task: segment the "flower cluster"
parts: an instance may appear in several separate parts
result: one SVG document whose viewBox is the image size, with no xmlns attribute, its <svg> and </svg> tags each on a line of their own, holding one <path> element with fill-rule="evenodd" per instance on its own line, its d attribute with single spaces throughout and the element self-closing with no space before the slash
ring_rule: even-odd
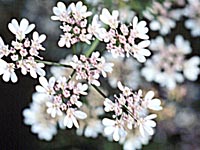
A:
<svg viewBox="0 0 200 150">
<path fill-rule="evenodd" d="M 112 72 L 113 63 L 106 63 L 105 59 L 102 55 L 100 58 L 100 53 L 98 52 L 93 52 L 90 58 L 88 58 L 84 55 L 80 55 L 80 59 L 79 60 L 78 56 L 74 55 L 70 64 L 72 67 L 72 68 L 76 70 L 76 80 L 87 80 L 89 84 L 94 84 L 92 85 L 100 86 L 99 78 L 101 73 L 105 78 L 107 75 L 107 73 Z"/>
<path fill-rule="evenodd" d="M 139 129 L 140 133 L 143 137 L 151 135 L 155 134 L 154 133 L 153 127 L 155 127 L 156 123 L 152 119 L 156 118 L 157 116 L 156 114 L 152 114 L 148 115 L 148 109 L 154 110 L 157 111 L 163 109 L 160 105 L 161 103 L 159 99 L 153 98 L 154 96 L 154 92 L 152 91 L 147 92 L 147 93 L 143 99 L 142 94 L 142 90 L 140 90 L 136 93 L 133 93 L 131 89 L 127 87 L 122 85 L 121 82 L 118 82 L 118 87 L 121 92 L 117 95 L 114 95 L 114 99 L 113 101 L 107 98 L 105 99 L 104 104 L 105 108 L 103 109 L 107 112 L 113 112 L 112 119 L 104 118 L 102 121 L 105 127 L 104 130 L 105 135 L 109 137 L 112 136 L 113 140 L 118 141 L 125 138 L 128 130 L 132 130 L 134 128 Z"/>
<path fill-rule="evenodd" d="M 162 3 L 164 4 L 158 3 L 160 2 L 153 1 L 152 6 L 153 7 L 146 9 L 148 10 L 144 11 L 144 16 L 151 21 L 150 24 L 150 29 L 154 31 L 160 31 L 158 32 L 162 35 L 165 35 L 169 33 L 171 29 L 175 27 L 176 25 L 176 23 L 171 13 L 169 13 L 171 6 L 172 5 L 170 1 L 167 0 Z M 176 17 L 178 14 L 177 12 Z"/>
<path fill-rule="evenodd" d="M 150 43 L 149 38 L 148 34 L 147 36 L 148 29 L 146 26 L 146 22 L 144 21 L 138 21 L 138 18 L 135 16 L 132 21 L 132 24 L 128 25 L 124 24 L 125 23 L 120 23 L 120 20 L 118 20 L 119 14 L 120 13 L 116 10 L 112 11 L 112 15 L 106 8 L 104 8 L 100 16 L 100 20 L 105 24 L 109 26 L 109 28 L 105 31 L 103 39 L 106 44 L 106 49 L 112 53 L 114 57 L 120 56 L 124 57 L 126 55 L 128 58 L 130 54 L 140 62 L 145 62 L 146 60 L 145 56 L 150 56 L 150 51 L 145 47 L 148 47 Z M 140 42 L 138 43 L 136 42 L 139 38 Z"/>
<path fill-rule="evenodd" d="M 148 47 L 150 43 L 149 40 L 149 36 L 147 35 L 148 29 L 145 21 L 138 21 L 138 18 L 135 16 L 132 21 L 131 25 L 127 25 L 123 23 L 120 23 L 119 16 L 119 11 L 115 10 L 111 13 L 105 8 L 102 9 L 102 12 L 99 17 L 98 15 L 94 15 L 92 19 L 92 23 L 88 25 L 87 17 L 91 16 L 92 14 L 91 12 L 87 12 L 87 7 L 80 2 L 75 3 L 71 3 L 67 9 L 65 3 L 60 2 L 56 5 L 58 6 L 53 8 L 54 14 L 57 16 L 52 16 L 52 19 L 61 21 L 64 24 L 60 27 L 63 31 L 65 35 L 61 35 L 60 42 L 59 40 L 58 44 L 61 48 L 65 46 L 69 49 L 72 45 L 80 41 L 90 44 L 92 39 L 95 37 L 99 40 L 106 43 L 106 49 L 113 54 L 114 57 L 120 56 L 124 57 L 126 55 L 128 58 L 130 54 L 131 55 L 136 58 L 139 62 L 145 62 L 146 60 L 145 56 L 150 56 L 150 51 L 145 47 Z M 108 25 L 108 29 L 104 28 L 101 23 Z M 135 42 L 139 40 L 141 42 Z"/>
<path fill-rule="evenodd" d="M 148 82 L 149 81 L 154 81 L 158 83 L 162 86 L 164 86 L 168 88 L 169 89 L 174 89 L 176 86 L 176 82 L 182 83 L 184 81 L 184 77 L 188 79 L 189 80 L 193 81 L 197 80 L 198 76 L 200 72 L 199 63 L 200 65 L 200 59 L 198 56 L 194 56 L 188 60 L 184 57 L 188 54 L 191 53 L 191 49 L 190 44 L 188 41 L 184 40 L 182 36 L 181 35 L 177 35 L 175 39 L 175 44 L 170 44 L 166 45 L 163 38 L 162 37 L 158 37 L 154 40 L 152 40 L 152 44 L 151 44 L 150 48 L 156 52 L 157 52 L 153 57 L 146 62 L 145 66 L 142 70 L 142 74 Z"/>
<path fill-rule="evenodd" d="M 48 141 L 52 140 L 53 134 L 54 136 L 57 132 L 57 127 L 56 129 L 57 122 L 62 118 L 56 117 L 57 118 L 53 118 L 46 112 L 47 108 L 46 103 L 50 101 L 49 96 L 43 93 L 39 93 L 37 92 L 33 94 L 32 99 L 33 100 L 31 104 L 30 103 L 30 108 L 27 108 L 23 110 L 24 122 L 27 125 L 31 125 L 31 131 L 34 133 L 38 134 L 38 137 L 39 139 Z"/>
<path fill-rule="evenodd" d="M 12 41 L 10 49 L 8 45 L 5 45 L 1 37 L 0 38 L 0 60 L 1 64 L 0 69 L 0 75 L 3 75 L 3 80 L 7 82 L 11 79 L 12 82 L 17 82 L 17 77 L 15 71 L 17 69 L 21 69 L 21 74 L 26 75 L 29 71 L 30 75 L 34 78 L 37 78 L 37 74 L 40 76 L 45 76 L 45 71 L 41 68 L 45 67 L 43 63 L 38 63 L 36 62 L 36 58 L 41 59 L 43 58 L 39 56 L 39 51 L 44 51 L 45 49 L 42 45 L 42 41 L 43 43 L 46 38 L 45 34 L 40 35 L 35 31 L 33 34 L 32 39 L 26 38 L 26 34 L 30 33 L 35 27 L 34 23 L 29 25 L 29 23 L 27 19 L 22 19 L 19 25 L 17 21 L 18 20 L 14 19 L 8 25 L 8 27 L 12 33 L 16 36 L 16 39 Z M 6 60 L 10 58 L 9 63 L 2 59 L 2 58 L 7 57 Z"/>
<path fill-rule="evenodd" d="M 57 7 L 52 8 L 55 15 L 50 18 L 53 20 L 58 20 L 62 22 L 62 26 L 60 26 L 60 27 L 64 33 L 61 37 L 58 43 L 59 46 L 62 47 L 67 46 L 65 47 L 69 48 L 74 44 L 81 41 L 82 42 L 86 42 L 84 43 L 90 44 L 92 39 L 92 34 L 89 33 L 87 28 L 88 24 L 88 22 L 87 18 L 92 15 L 92 12 L 88 11 L 87 12 L 87 7 L 80 1 L 76 3 L 77 4 L 72 3 L 66 8 L 65 4 L 61 2 L 57 2 Z"/>
<path fill-rule="evenodd" d="M 77 119 L 84 119 L 88 116 L 83 112 L 78 109 L 82 106 L 82 102 L 80 100 L 80 96 L 83 95 L 87 95 L 86 89 L 87 90 L 89 85 L 80 83 L 76 83 L 72 81 L 67 82 L 67 78 L 63 77 L 57 80 L 53 77 L 50 78 L 48 82 L 45 77 L 40 77 L 39 80 L 41 85 L 37 85 L 36 87 L 36 91 L 40 93 L 43 93 L 49 96 L 50 101 L 46 102 L 47 109 L 46 112 L 53 118 L 57 117 L 58 116 L 63 116 L 63 125 L 69 127 L 67 128 L 72 128 L 73 124 L 77 128 L 79 128 L 79 123 L 78 125 Z"/>
</svg>

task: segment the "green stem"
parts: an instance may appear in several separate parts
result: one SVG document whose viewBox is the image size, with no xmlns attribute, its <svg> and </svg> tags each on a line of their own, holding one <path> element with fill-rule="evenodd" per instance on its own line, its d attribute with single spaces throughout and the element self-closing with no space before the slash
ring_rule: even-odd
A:
<svg viewBox="0 0 200 150">
<path fill-rule="evenodd" d="M 92 44 L 89 50 L 85 52 L 85 54 L 88 58 L 90 55 L 95 49 L 99 43 L 99 40 L 97 38 Z"/>
<path fill-rule="evenodd" d="M 105 98 L 107 98 L 107 97 L 97 86 L 93 85 L 91 86 L 101 95 Z"/>
<path fill-rule="evenodd" d="M 67 83 L 71 80 L 73 76 L 76 72 L 76 70 L 73 70 L 73 71 L 69 77 L 67 81 Z"/>
<path fill-rule="evenodd" d="M 76 53 L 76 48 L 74 44 L 72 47 L 73 54 L 75 55 Z"/>
<path fill-rule="evenodd" d="M 39 63 L 43 63 L 47 65 L 54 66 L 59 66 L 61 67 L 72 68 L 73 70 L 72 66 L 64 64 L 54 62 L 48 61 L 38 60 L 34 60 Z"/>
</svg>

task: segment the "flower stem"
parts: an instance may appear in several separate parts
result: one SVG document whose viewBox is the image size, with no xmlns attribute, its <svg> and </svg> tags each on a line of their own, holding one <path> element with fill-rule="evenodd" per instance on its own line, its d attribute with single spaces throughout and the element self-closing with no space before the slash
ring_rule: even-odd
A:
<svg viewBox="0 0 200 150">
<path fill-rule="evenodd" d="M 47 65 L 54 66 L 59 66 L 61 67 L 72 68 L 73 70 L 72 66 L 64 64 L 54 62 L 48 61 L 38 60 L 34 60 L 39 63 L 43 63 Z"/>
<path fill-rule="evenodd" d="M 91 86 L 101 95 L 105 98 L 107 98 L 107 97 L 97 86 L 93 85 Z"/>
<path fill-rule="evenodd" d="M 75 55 L 76 53 L 76 48 L 74 44 L 72 47 L 73 54 Z"/>
<path fill-rule="evenodd" d="M 67 83 L 71 80 L 73 76 L 76 72 L 76 70 L 73 70 L 73 71 L 69 77 L 67 81 Z"/>
<path fill-rule="evenodd" d="M 85 54 L 88 58 L 90 55 L 95 49 L 99 43 L 99 40 L 97 38 L 92 44 L 89 50 L 86 51 Z"/>
</svg>

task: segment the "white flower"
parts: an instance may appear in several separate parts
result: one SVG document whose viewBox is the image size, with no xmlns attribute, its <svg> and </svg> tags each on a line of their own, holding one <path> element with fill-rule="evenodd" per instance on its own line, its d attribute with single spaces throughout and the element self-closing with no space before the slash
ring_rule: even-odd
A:
<svg viewBox="0 0 200 150">
<path fill-rule="evenodd" d="M 58 43 L 59 47 L 63 47 L 66 46 L 68 48 L 72 47 L 71 46 L 71 41 L 73 34 L 69 33 L 65 33 L 64 35 L 61 35 L 61 37 Z"/>
<path fill-rule="evenodd" d="M 149 37 L 146 33 L 148 32 L 148 28 L 146 27 L 146 23 L 147 22 L 143 21 L 138 22 L 138 18 L 136 15 L 133 19 L 133 23 L 132 21 L 133 24 L 132 24 L 135 36 L 141 39 L 149 39 Z"/>
<path fill-rule="evenodd" d="M 54 102 L 53 103 L 48 101 L 47 103 L 46 101 L 46 105 L 48 108 L 47 109 L 47 113 L 51 115 L 51 117 L 55 118 L 57 115 L 60 116 L 64 115 L 63 114 L 61 110 L 60 111 L 60 107 L 61 101 L 60 103 L 56 102 L 58 103 Z"/>
<path fill-rule="evenodd" d="M 0 36 L 0 59 L 4 56 L 8 56 L 10 52 L 8 48 L 8 45 L 5 45 L 4 42 Z"/>
<path fill-rule="evenodd" d="M 91 44 L 90 40 L 92 39 L 92 34 L 86 34 L 82 33 L 81 35 L 80 33 L 79 39 L 80 37 L 80 41 L 85 42 L 90 45 Z"/>
<path fill-rule="evenodd" d="M 153 127 L 157 126 L 156 125 L 156 122 L 151 119 L 153 119 L 157 117 L 157 116 L 156 114 L 152 114 L 150 115 L 149 115 L 144 118 L 140 120 L 139 125 L 139 130 L 141 135 L 145 137 L 146 134 L 151 135 L 155 134 L 154 133 Z"/>
<path fill-rule="evenodd" d="M 54 20 L 58 20 L 63 21 L 65 16 L 66 14 L 67 16 L 67 12 L 65 4 L 62 2 L 58 2 L 57 5 L 57 7 L 53 7 L 53 13 L 57 16 L 51 16 L 51 19 Z"/>
<path fill-rule="evenodd" d="M 185 21 L 185 24 L 186 28 L 190 29 L 191 31 L 192 36 L 196 37 L 200 35 L 200 24 L 198 19 L 200 18 L 195 18 L 197 19 L 189 19 Z"/>
<path fill-rule="evenodd" d="M 41 77 L 40 76 L 39 81 L 41 85 L 37 85 L 36 87 L 36 91 L 38 92 L 45 93 L 51 95 L 53 95 L 55 93 L 54 88 L 55 82 L 55 78 L 53 77 L 50 78 L 48 83 L 47 79 L 45 77 Z"/>
<path fill-rule="evenodd" d="M 106 118 L 105 117 L 102 121 L 103 125 L 105 126 L 104 131 L 105 135 L 108 136 L 112 135 L 113 140 L 115 141 L 119 141 L 121 139 L 119 138 L 124 138 L 126 136 L 126 132 L 121 124 L 122 123 L 118 120 L 113 120 Z"/>
<path fill-rule="evenodd" d="M 135 150 L 142 149 L 142 146 L 143 144 L 146 145 L 148 144 L 150 139 L 151 139 L 152 136 L 151 136 L 147 134 L 145 136 L 141 136 L 141 134 L 140 134 L 138 129 L 136 129 L 135 132 L 128 132 L 127 139 L 126 137 L 125 141 L 122 141 L 123 147 L 124 150 Z"/>
<path fill-rule="evenodd" d="M 198 67 L 200 64 L 200 58 L 198 56 L 194 56 L 188 60 L 184 62 L 183 67 L 184 67 L 183 69 L 183 73 L 185 77 L 189 80 L 193 81 L 197 80 L 198 76 L 200 72 L 200 68 Z"/>
<path fill-rule="evenodd" d="M 1 59 L 0 60 L 0 75 L 3 75 L 3 77 L 2 77 L 5 82 L 8 82 L 11 78 L 11 80 L 13 83 L 17 82 L 18 79 L 15 73 L 15 65 L 12 63 L 8 63 L 5 61 Z"/>
<path fill-rule="evenodd" d="M 55 118 L 51 118 L 49 114 L 46 113 L 46 105 L 45 103 L 50 100 L 49 99 L 48 95 L 43 94 L 39 93 L 34 93 L 32 97 L 33 101 L 30 106 L 31 107 L 24 110 L 23 109 L 24 122 L 25 124 L 30 125 L 31 125 L 31 131 L 34 133 L 38 134 L 38 138 L 42 140 L 50 141 L 57 132 L 56 123 L 57 125 L 56 120 Z"/>
<path fill-rule="evenodd" d="M 88 17 L 92 15 L 92 12 L 88 11 L 87 13 L 87 8 L 84 4 L 83 6 L 83 3 L 80 1 L 76 3 L 76 5 L 73 3 L 70 4 L 69 8 L 72 12 L 72 14 L 74 18 L 77 22 L 82 20 L 83 19 Z"/>
<path fill-rule="evenodd" d="M 35 31 L 33 34 L 33 38 L 31 47 L 34 48 L 38 50 L 45 50 L 44 46 L 43 48 L 41 44 L 41 43 L 45 41 L 46 37 L 46 35 L 44 34 L 39 35 L 38 32 Z"/>
<path fill-rule="evenodd" d="M 29 70 L 31 77 L 36 78 L 37 78 L 37 74 L 40 76 L 45 76 L 46 73 L 42 68 L 45 66 L 44 63 L 37 63 L 33 60 L 29 60 L 31 61 L 26 64 L 29 69 Z"/>
<path fill-rule="evenodd" d="M 150 41 L 148 40 L 144 40 L 146 41 L 143 41 L 136 45 L 135 43 L 131 48 L 131 52 L 133 56 L 134 57 L 140 62 L 142 63 L 146 61 L 145 55 L 146 56 L 150 56 L 151 52 L 147 49 L 144 48 L 147 47 L 150 45 Z"/>
<path fill-rule="evenodd" d="M 98 15 L 94 15 L 93 19 L 92 20 L 92 24 L 89 24 L 88 29 L 87 29 L 90 34 L 92 34 L 97 38 L 102 41 L 104 36 L 106 36 L 102 33 L 105 31 L 102 31 L 106 29 L 102 28 L 101 29 L 101 25 L 99 20 L 98 19 Z"/>
<path fill-rule="evenodd" d="M 106 98 L 104 102 L 104 106 L 106 106 L 104 108 L 105 112 L 113 111 L 115 106 L 115 105 L 110 99 Z"/>
<path fill-rule="evenodd" d="M 73 89 L 73 92 L 76 94 L 88 95 L 87 94 L 86 90 L 88 89 L 88 85 L 86 84 L 78 83 L 76 87 L 76 88 Z"/>
<path fill-rule="evenodd" d="M 85 119 L 87 116 L 87 114 L 79 110 L 76 110 L 72 108 L 68 108 L 66 113 L 67 113 L 64 119 L 64 126 L 67 126 L 68 128 L 72 128 L 73 124 L 75 124 L 73 125 L 77 128 L 79 128 L 79 125 L 76 118 L 81 119 Z"/>
<path fill-rule="evenodd" d="M 184 54 L 188 54 L 192 52 L 191 45 L 190 47 L 190 42 L 186 40 L 184 40 L 183 36 L 179 35 L 178 34 L 175 38 L 175 45 L 180 52 Z"/>
<path fill-rule="evenodd" d="M 154 94 L 154 92 L 152 91 L 148 91 L 144 98 L 144 103 L 146 106 L 147 107 L 150 109 L 158 111 L 163 109 L 162 108 L 160 105 L 161 105 L 161 101 L 160 100 L 155 98 L 153 100 Z"/>
<path fill-rule="evenodd" d="M 108 25 L 112 28 L 116 29 L 118 26 L 119 20 L 118 22 L 119 11 L 115 10 L 112 11 L 112 15 L 111 16 L 110 12 L 105 8 L 102 9 L 102 14 L 100 16 L 100 20 L 104 23 Z"/>
<path fill-rule="evenodd" d="M 122 85 L 123 84 L 119 81 L 117 84 L 118 88 L 122 91 L 125 96 L 128 96 L 132 93 L 130 88 L 127 87 Z"/>
<path fill-rule="evenodd" d="M 22 40 L 24 39 L 26 34 L 30 33 L 35 27 L 35 26 L 34 24 L 30 24 L 29 26 L 29 21 L 27 19 L 23 18 L 20 23 L 19 25 L 16 19 L 12 19 L 11 23 L 8 24 L 8 27 L 11 32 L 16 35 L 16 38 L 21 41 Z"/>
</svg>

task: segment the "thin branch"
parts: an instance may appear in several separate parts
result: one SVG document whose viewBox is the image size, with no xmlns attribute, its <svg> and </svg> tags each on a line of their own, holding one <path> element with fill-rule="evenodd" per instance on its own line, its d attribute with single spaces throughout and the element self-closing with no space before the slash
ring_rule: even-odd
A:
<svg viewBox="0 0 200 150">
<path fill-rule="evenodd" d="M 85 52 L 85 54 L 88 58 L 90 55 L 95 49 L 99 43 L 99 40 L 97 38 L 92 44 L 89 50 Z"/>
<path fill-rule="evenodd" d="M 72 66 L 64 64 L 54 62 L 48 61 L 38 60 L 34 60 L 39 63 L 43 63 L 47 65 L 53 66 L 57 66 L 69 68 L 73 69 Z"/>
<path fill-rule="evenodd" d="M 105 98 L 107 98 L 107 97 L 97 86 L 93 85 L 91 86 L 100 94 Z"/>
</svg>

